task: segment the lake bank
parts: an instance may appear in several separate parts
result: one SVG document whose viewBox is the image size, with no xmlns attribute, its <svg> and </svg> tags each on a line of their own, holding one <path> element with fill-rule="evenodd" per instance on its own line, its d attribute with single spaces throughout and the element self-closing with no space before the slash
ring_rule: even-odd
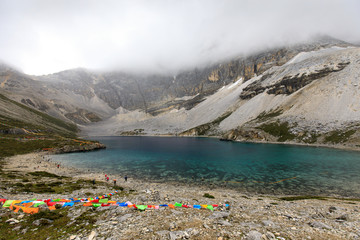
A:
<svg viewBox="0 0 360 240">
<path fill-rule="evenodd" d="M 354 144 L 349 145 L 343 144 L 331 144 L 309 143 L 302 143 L 289 141 L 285 142 L 272 141 L 252 140 L 229 140 L 230 142 L 249 143 L 270 144 L 278 144 L 283 145 L 311 147 L 319 148 L 323 148 L 336 149 L 350 151 L 360 151 L 360 145 Z M 222 139 L 222 137 L 220 136 L 194 136 L 165 134 L 156 135 L 148 134 L 144 135 L 140 134 L 136 134 L 138 135 L 120 135 L 118 136 L 125 137 L 165 137 L 163 138 L 169 137 L 190 138 L 205 138 Z M 93 136 L 83 135 L 80 137 L 85 138 L 95 138 L 98 136 Z"/>
<path fill-rule="evenodd" d="M 317 199 L 307 199 L 295 201 L 285 201 L 276 196 L 251 195 L 229 189 L 189 186 L 147 182 L 129 178 L 127 182 L 115 175 L 110 175 L 110 179 L 117 178 L 117 185 L 124 187 L 124 194 L 112 197 L 117 201 L 130 201 L 137 204 L 162 204 L 178 202 L 188 204 L 220 204 L 226 202 L 230 204 L 230 209 L 225 209 L 212 211 L 181 208 L 173 209 L 148 210 L 141 212 L 126 208 L 107 208 L 97 209 L 97 217 L 94 228 L 88 231 L 66 233 L 62 239 L 68 239 L 72 234 L 80 239 L 87 239 L 93 232 L 99 240 L 103 237 L 114 237 L 118 239 L 140 238 L 147 239 L 177 239 L 183 237 L 187 237 L 191 239 L 245 239 L 252 236 L 259 236 L 268 239 L 347 239 L 359 237 L 360 217 L 360 205 L 358 201 L 352 200 L 324 198 L 323 200 Z M 3 169 L 4 172 L 27 175 L 35 171 L 44 171 L 61 176 L 69 176 L 68 184 L 81 179 L 89 180 L 96 179 L 97 190 L 91 184 L 70 193 L 28 193 L 22 192 L 12 193 L 7 190 L 1 189 L 0 195 L 9 199 L 53 198 L 76 197 L 82 197 L 86 194 L 103 194 L 113 191 L 112 182 L 106 183 L 104 174 L 100 172 L 90 172 L 86 169 L 77 169 L 61 164 L 59 169 L 54 161 L 49 161 L 49 156 L 42 153 L 33 153 L 24 155 L 19 155 L 6 159 Z M 81 207 L 67 210 L 70 217 L 76 217 L 77 211 L 91 211 L 91 208 Z M 204 197 L 205 192 L 215 197 L 213 199 Z M 9 225 L 10 229 L 20 224 Z M 46 177 L 42 181 L 51 181 Z M 2 209 L 2 215 L 8 212 Z M 16 214 L 12 217 L 17 218 L 20 214 Z"/>
<path fill-rule="evenodd" d="M 360 198 L 360 178 L 358 174 L 360 170 L 360 152 L 333 149 L 299 146 L 284 144 L 273 144 L 226 142 L 211 138 L 147 137 L 103 137 L 95 138 L 108 146 L 107 150 L 86 153 L 59 155 L 52 157 L 57 161 L 62 162 L 74 167 L 92 170 L 102 169 L 108 173 L 129 177 L 143 181 L 201 187 L 234 189 L 248 194 L 267 195 L 311 195 Z"/>
</svg>

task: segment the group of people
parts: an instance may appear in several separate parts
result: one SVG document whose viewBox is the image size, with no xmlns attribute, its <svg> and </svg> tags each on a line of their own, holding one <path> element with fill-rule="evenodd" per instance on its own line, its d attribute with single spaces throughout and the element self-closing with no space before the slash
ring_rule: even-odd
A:
<svg viewBox="0 0 360 240">
<path fill-rule="evenodd" d="M 108 175 L 106 173 L 105 175 L 105 179 L 108 183 L 110 179 Z M 115 179 L 113 179 L 114 187 L 116 184 L 117 180 Z M 126 176 L 124 176 L 125 183 L 126 182 L 127 182 L 128 177 Z M 93 184 L 95 184 L 95 179 L 93 179 Z"/>
</svg>

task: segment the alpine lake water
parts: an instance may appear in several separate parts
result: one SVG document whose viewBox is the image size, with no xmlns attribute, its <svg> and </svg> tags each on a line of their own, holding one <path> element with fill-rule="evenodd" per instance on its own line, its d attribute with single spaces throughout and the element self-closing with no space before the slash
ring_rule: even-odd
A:
<svg viewBox="0 0 360 240">
<path fill-rule="evenodd" d="M 284 195 L 308 195 L 354 197 L 360 198 L 360 152 L 325 148 L 296 146 L 292 145 L 243 143 L 235 142 L 225 142 L 210 138 L 168 137 L 139 137 L 102 137 L 92 138 L 105 144 L 108 149 L 91 152 L 54 155 L 53 159 L 66 165 L 114 174 L 155 182 L 179 182 L 192 185 L 205 185 L 219 187 L 235 188 L 241 191 L 259 194 Z"/>
</svg>

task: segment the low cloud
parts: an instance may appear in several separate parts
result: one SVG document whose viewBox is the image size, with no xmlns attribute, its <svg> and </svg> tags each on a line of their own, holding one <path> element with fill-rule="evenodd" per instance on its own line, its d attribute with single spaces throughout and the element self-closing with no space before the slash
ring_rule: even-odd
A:
<svg viewBox="0 0 360 240">
<path fill-rule="evenodd" d="M 2 36 L 0 40 L 0 59 L 18 67 L 29 74 L 46 74 L 71 68 L 82 67 L 99 70 L 114 70 L 176 73 L 179 70 L 207 64 L 242 54 L 247 54 L 264 49 L 302 41 L 317 34 L 325 34 L 347 41 L 360 42 L 360 13 L 360 2 L 356 0 L 317 0 L 311 1 L 287 0 L 263 1 L 237 0 L 192 0 L 176 1 L 162 0 L 148 1 L 144 0 L 124 1 L 82 1 L 5 0 L 0 2 L 0 31 Z"/>
</svg>

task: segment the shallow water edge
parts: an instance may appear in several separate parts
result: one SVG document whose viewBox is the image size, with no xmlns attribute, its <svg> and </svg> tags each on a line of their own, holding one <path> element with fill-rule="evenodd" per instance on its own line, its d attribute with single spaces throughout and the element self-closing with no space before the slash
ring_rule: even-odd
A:
<svg viewBox="0 0 360 240">
<path fill-rule="evenodd" d="M 356 169 L 360 168 L 360 162 L 355 160 L 360 158 L 359 152 L 331 149 L 302 147 L 285 144 L 261 144 L 230 142 L 221 142 L 211 138 L 179 138 L 173 137 L 169 138 L 147 137 L 100 137 L 95 140 L 108 141 L 108 150 L 95 153 L 54 156 L 55 159 L 74 167 L 80 168 L 87 167 L 92 171 L 96 169 L 121 176 L 128 175 L 141 181 L 186 185 L 216 187 L 234 189 L 238 191 L 257 194 L 284 195 L 313 195 L 345 197 L 360 197 L 359 189 L 360 181 Z"/>
</svg>

